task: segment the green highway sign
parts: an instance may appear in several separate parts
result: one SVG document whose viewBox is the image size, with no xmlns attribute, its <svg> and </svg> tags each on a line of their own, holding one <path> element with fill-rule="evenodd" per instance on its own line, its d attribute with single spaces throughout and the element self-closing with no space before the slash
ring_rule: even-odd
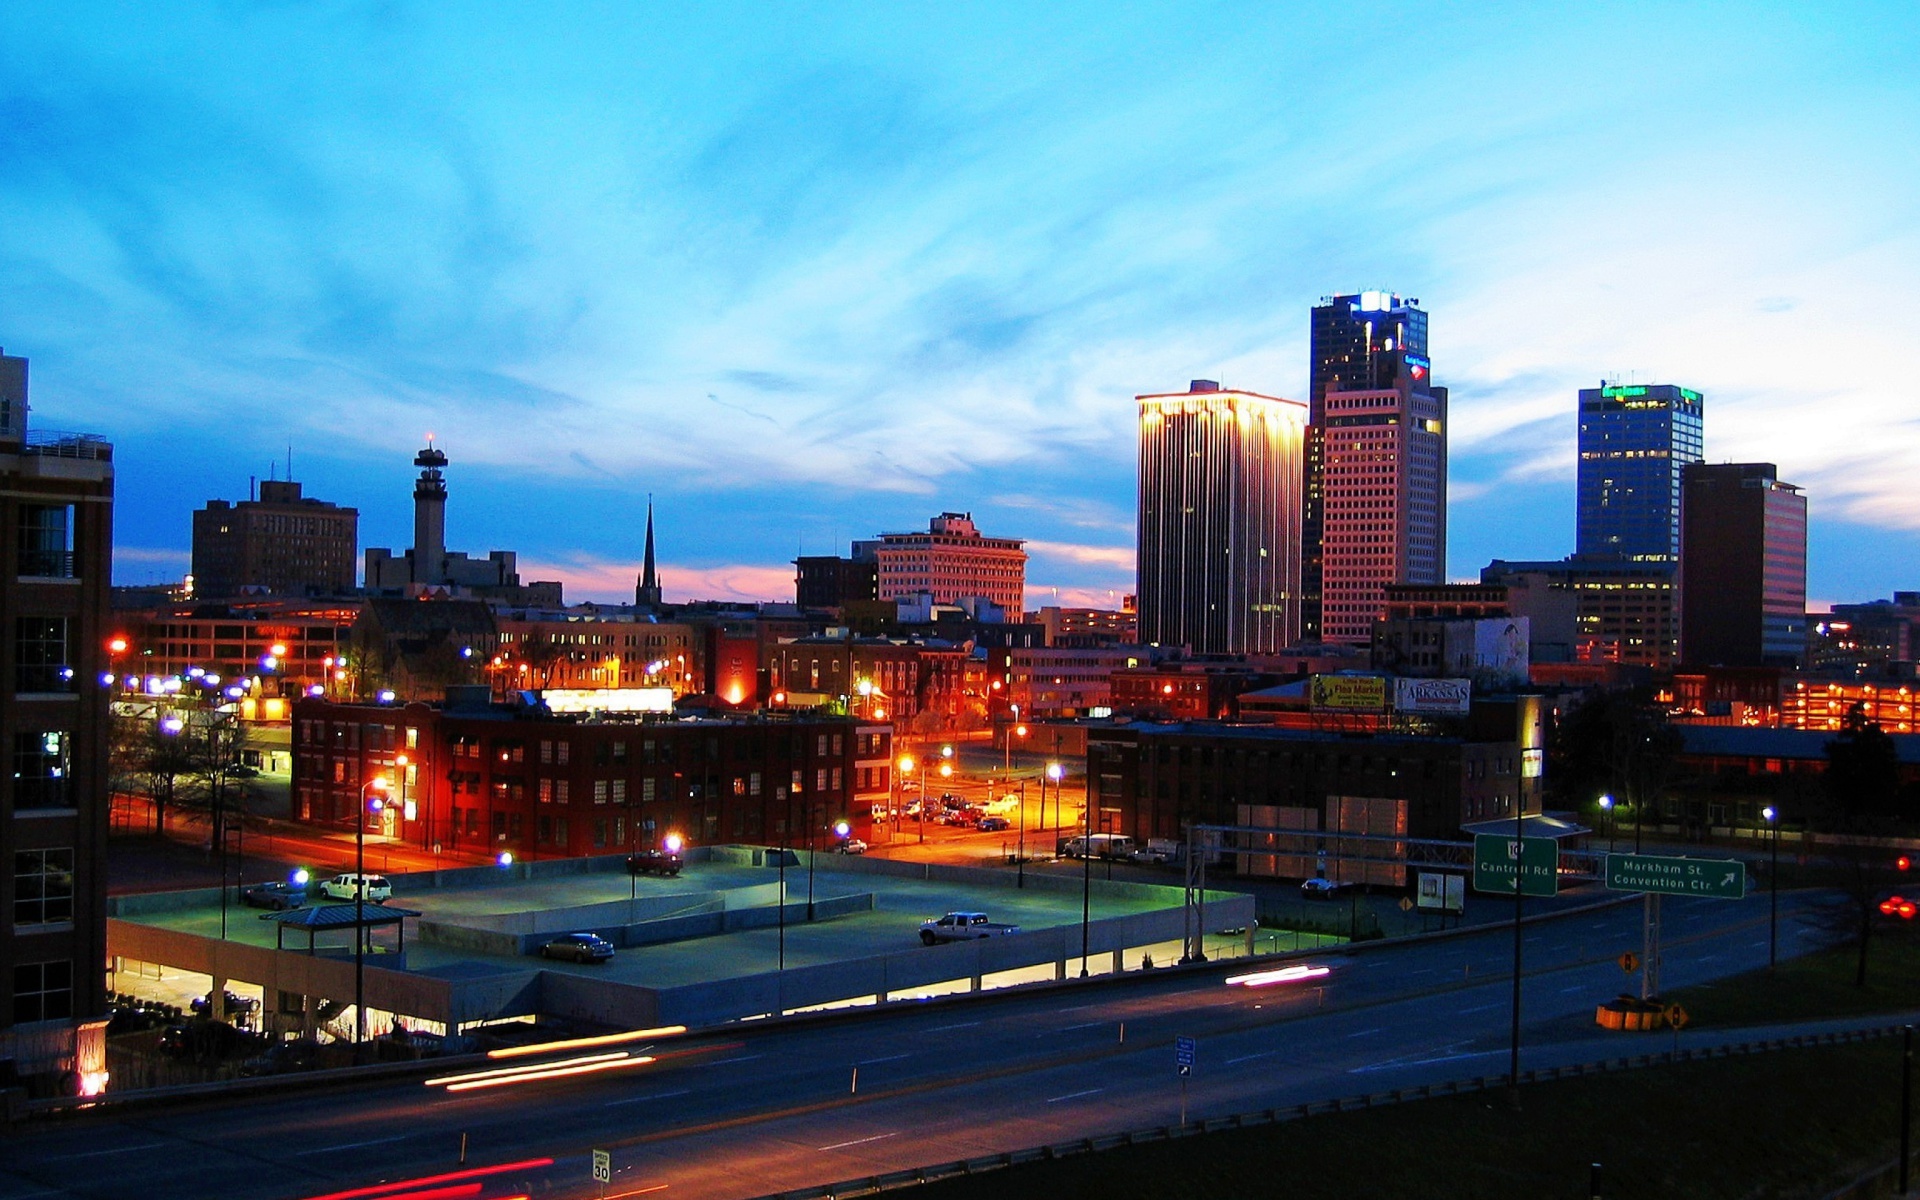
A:
<svg viewBox="0 0 1920 1200">
<path fill-rule="evenodd" d="M 1607 855 L 1606 886 L 1610 890 L 1701 896 L 1726 899 L 1741 899 L 1746 893 L 1745 865 L 1737 860 L 1719 860 L 1637 854 L 1618 853 Z"/>
<path fill-rule="evenodd" d="M 1497 835 L 1476 834 L 1474 844 L 1473 884 L 1475 891 L 1513 896 L 1517 877 L 1520 893 L 1525 896 L 1548 897 L 1557 895 L 1559 850 L 1557 841 L 1552 838 L 1514 838 Z"/>
</svg>

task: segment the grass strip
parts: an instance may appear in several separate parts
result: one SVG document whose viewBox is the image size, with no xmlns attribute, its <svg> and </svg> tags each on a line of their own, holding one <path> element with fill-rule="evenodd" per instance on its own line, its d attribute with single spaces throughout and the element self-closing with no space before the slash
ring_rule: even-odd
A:
<svg viewBox="0 0 1920 1200">
<path fill-rule="evenodd" d="M 914 1191 L 928 1200 L 988 1200 L 1032 1196 L 1056 1200 L 1216 1200 L 1222 1197 L 1417 1196 L 1424 1200 L 1536 1200 L 1540 1197 L 1586 1197 L 1590 1163 L 1602 1163 L 1607 1200 L 1685 1196 L 1734 1200 L 1818 1196 L 1895 1157 L 1898 1144 L 1900 1042 L 1888 1039 L 1864 1044 L 1777 1052 L 1527 1085 L 1516 1113 L 1499 1093 L 1444 1098 L 1044 1161 L 935 1183 Z"/>
</svg>

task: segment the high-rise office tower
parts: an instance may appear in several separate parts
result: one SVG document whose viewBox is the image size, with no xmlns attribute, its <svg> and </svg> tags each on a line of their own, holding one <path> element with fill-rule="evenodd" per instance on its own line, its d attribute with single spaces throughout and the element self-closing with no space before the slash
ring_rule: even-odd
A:
<svg viewBox="0 0 1920 1200">
<path fill-rule="evenodd" d="M 1805 653 L 1807 502 L 1799 487 L 1777 480 L 1777 468 L 1771 463 L 1713 464 L 1688 464 L 1683 472 L 1681 562 L 1681 656 L 1686 663 L 1701 665 L 1798 667 Z"/>
<path fill-rule="evenodd" d="M 1685 465 L 1703 460 L 1703 399 L 1700 393 L 1672 385 L 1605 385 L 1579 391 L 1576 554 L 1580 557 L 1618 556 L 1632 562 L 1677 564 L 1680 552 L 1680 513 L 1682 472 Z"/>
<path fill-rule="evenodd" d="M 1385 587 L 1392 584 L 1436 585 L 1443 580 L 1446 548 L 1447 390 L 1434 385 L 1427 347 L 1427 315 L 1412 299 L 1370 291 L 1329 298 L 1313 310 L 1311 327 L 1310 430 L 1304 470 L 1303 635 L 1310 640 L 1364 644 L 1383 609 Z"/>
<path fill-rule="evenodd" d="M 1138 395 L 1140 410 L 1137 552 L 1139 637 L 1148 644 L 1187 646 L 1200 653 L 1263 653 L 1293 644 L 1300 632 L 1300 557 L 1307 406 L 1291 400 L 1221 388 L 1213 381 L 1195 380 L 1187 393 Z"/>
<path fill-rule="evenodd" d="M 57 1023 L 98 1015 L 104 1007 L 106 941 L 106 845 L 111 792 L 108 779 L 109 677 L 126 667 L 108 632 L 114 477 L 111 445 L 95 435 L 28 431 L 27 359 L 0 355 L 0 629 L 10 641 L 0 693 L 0 743 L 11 756 L 11 769 L 0 775 L 0 860 L 12 865 L 7 921 L 0 931 L 0 986 L 10 987 L 0 1026 L 19 1029 L 17 1070 L 51 1085 L 67 1068 L 79 1071 L 82 1088 L 98 1089 L 104 1062 L 53 1065 L 51 1047 L 74 1044 L 53 1035 Z"/>
</svg>

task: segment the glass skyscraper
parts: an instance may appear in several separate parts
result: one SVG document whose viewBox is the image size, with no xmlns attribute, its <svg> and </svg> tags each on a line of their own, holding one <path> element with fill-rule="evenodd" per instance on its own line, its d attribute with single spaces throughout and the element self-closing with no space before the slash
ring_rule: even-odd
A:
<svg viewBox="0 0 1920 1200">
<path fill-rule="evenodd" d="M 1581 557 L 1620 557 L 1632 562 L 1679 564 L 1682 473 L 1687 464 L 1703 461 L 1703 399 L 1700 393 L 1672 385 L 1613 385 L 1579 391 L 1576 554 Z"/>
</svg>

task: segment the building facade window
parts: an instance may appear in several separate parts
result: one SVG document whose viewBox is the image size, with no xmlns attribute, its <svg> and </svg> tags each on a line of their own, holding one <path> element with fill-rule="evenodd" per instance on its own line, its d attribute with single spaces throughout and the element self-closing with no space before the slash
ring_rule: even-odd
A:
<svg viewBox="0 0 1920 1200">
<path fill-rule="evenodd" d="M 15 851 L 14 860 L 14 909 L 13 922 L 16 927 L 70 922 L 73 918 L 74 886 L 74 853 L 71 847 Z"/>
<path fill-rule="evenodd" d="M 23 577 L 68 579 L 74 577 L 73 532 L 73 505 L 26 504 L 21 506 L 18 530 L 18 574 Z"/>
<path fill-rule="evenodd" d="M 67 808 L 73 805 L 70 775 L 71 734 L 63 731 L 25 731 L 14 734 L 13 761 L 14 806 L 16 810 Z"/>
<path fill-rule="evenodd" d="M 71 690 L 74 673 L 68 661 L 68 620 L 63 617 L 23 617 L 16 618 L 15 635 L 15 691 L 25 693 L 63 693 Z"/>
<path fill-rule="evenodd" d="M 72 1017 L 72 964 L 70 960 L 16 964 L 13 971 L 13 1020 L 15 1024 L 46 1020 L 66 1019 Z"/>
</svg>

